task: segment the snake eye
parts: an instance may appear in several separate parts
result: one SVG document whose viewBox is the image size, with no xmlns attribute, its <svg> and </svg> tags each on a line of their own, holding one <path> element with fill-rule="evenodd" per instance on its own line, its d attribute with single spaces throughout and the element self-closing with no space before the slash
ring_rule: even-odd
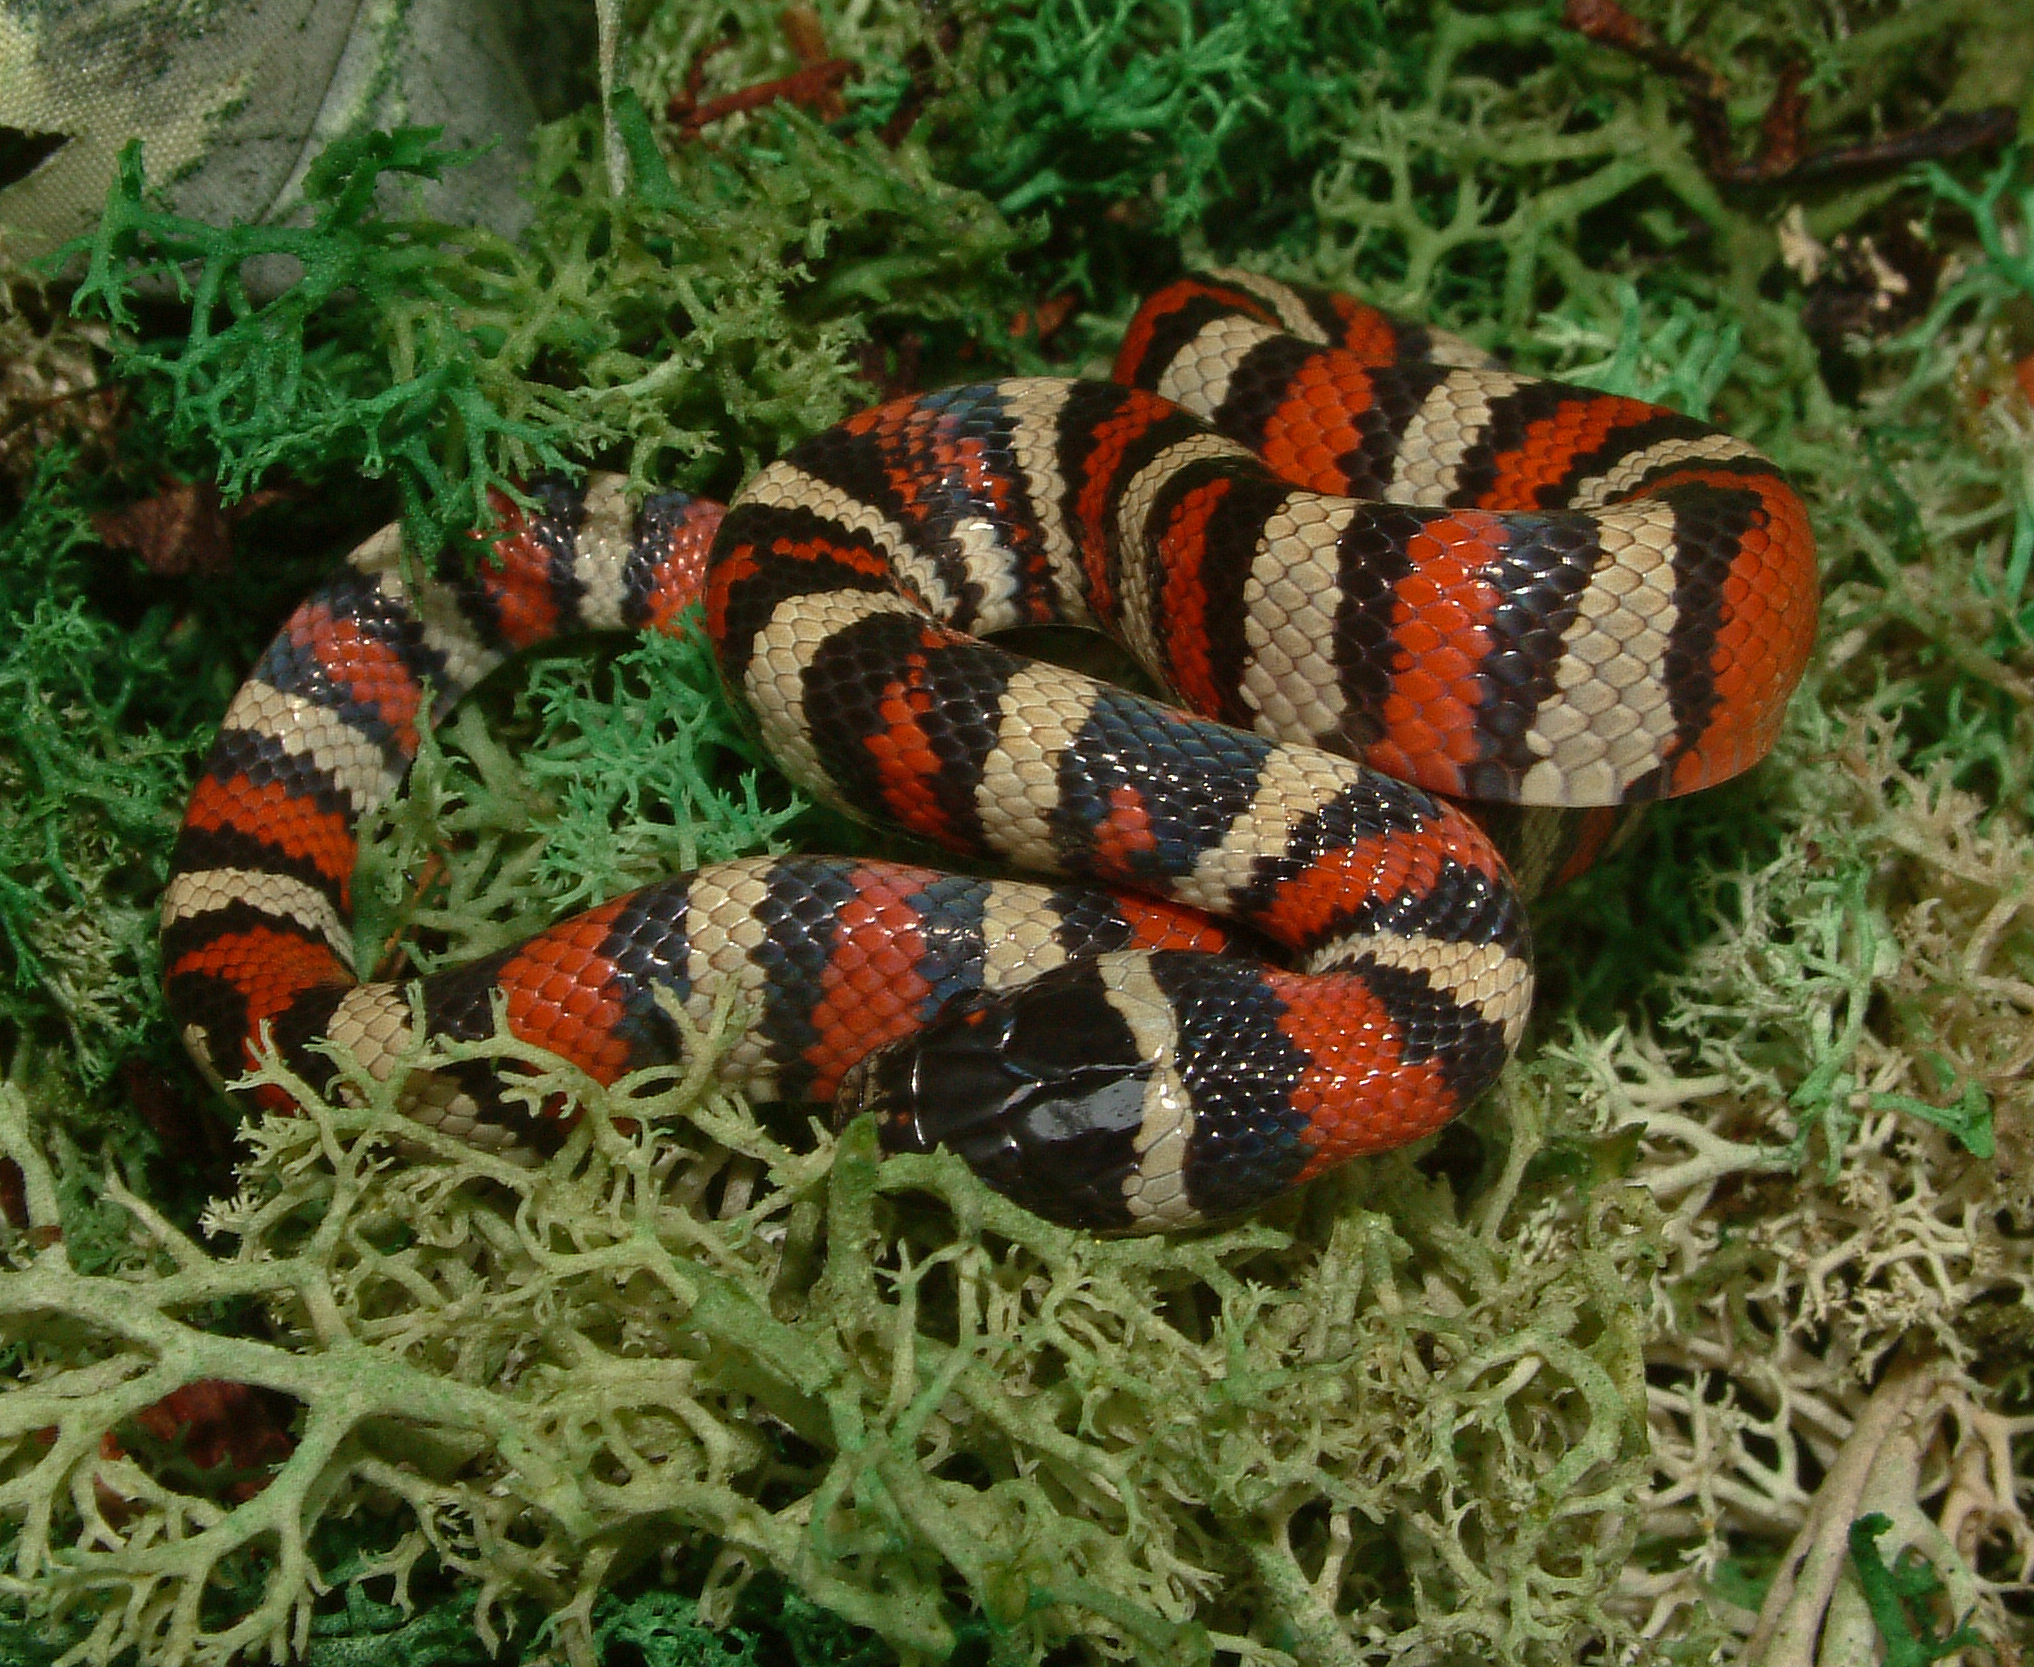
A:
<svg viewBox="0 0 2034 1667">
<path fill-rule="evenodd" d="M 1124 1186 L 1135 1176 L 1156 1066 L 1139 1051 L 1129 1026 L 1108 997 L 1092 962 L 1064 967 L 1012 992 L 964 995 L 948 1003 L 922 1031 L 873 1053 L 850 1072 L 836 1099 L 837 1124 L 867 1110 L 877 1114 L 880 1145 L 889 1154 L 922 1153 L 940 1145 L 954 1151 L 990 1186 L 1045 1218 L 1091 1230 L 1130 1226 Z"/>
</svg>

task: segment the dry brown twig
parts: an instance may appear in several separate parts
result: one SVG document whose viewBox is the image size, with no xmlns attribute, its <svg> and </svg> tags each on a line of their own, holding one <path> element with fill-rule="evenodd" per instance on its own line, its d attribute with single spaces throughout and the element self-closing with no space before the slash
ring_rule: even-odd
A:
<svg viewBox="0 0 2034 1667">
<path fill-rule="evenodd" d="M 753 84 L 700 103 L 704 66 L 711 57 L 731 43 L 721 39 L 704 48 L 689 67 L 683 89 L 667 103 L 665 115 L 678 126 L 681 138 L 695 138 L 704 127 L 728 116 L 758 109 L 783 101 L 811 111 L 827 122 L 841 119 L 847 111 L 839 89 L 860 70 L 851 60 L 829 55 L 822 22 L 811 6 L 800 1 L 781 12 L 778 23 L 802 67 L 788 75 Z"/>
<path fill-rule="evenodd" d="M 1722 185 L 1796 184 L 1849 178 L 1929 159 L 1941 159 L 2002 145 L 2017 131 L 2018 113 L 2003 105 L 1952 114 L 1924 127 L 1860 143 L 1805 149 L 1803 133 L 1807 102 L 1799 87 L 1806 71 L 1798 64 L 1786 69 L 1762 120 L 1758 148 L 1750 159 L 1738 159 L 1725 104 L 1728 87 L 1723 77 L 1695 56 L 1668 44 L 1648 25 L 1624 10 L 1615 0 L 1565 0 L 1563 22 L 1587 38 L 1623 52 L 1673 80 L 1682 88 L 1705 173 Z"/>
</svg>

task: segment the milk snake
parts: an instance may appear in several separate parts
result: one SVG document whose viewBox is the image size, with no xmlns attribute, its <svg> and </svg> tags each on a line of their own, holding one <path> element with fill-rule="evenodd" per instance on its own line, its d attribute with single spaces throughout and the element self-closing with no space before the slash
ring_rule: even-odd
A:
<svg viewBox="0 0 2034 1667">
<path fill-rule="evenodd" d="M 541 489 L 470 582 L 408 579 L 388 530 L 291 617 L 234 701 L 190 803 L 163 908 L 168 1005 L 194 1056 L 215 1082 L 242 1076 L 265 1043 L 320 1090 L 336 1085 L 328 1039 L 386 1077 L 414 1035 L 490 1036 L 497 1021 L 608 1082 L 682 1049 L 670 1003 L 703 1023 L 730 978 L 755 1019 L 720 1069 L 756 1094 L 875 1110 L 886 1150 L 954 1147 L 993 1185 L 1046 1216 L 1095 1229 L 1161 1229 L 1250 1208 L 1344 1160 L 1428 1135 L 1489 1084 L 1521 1034 L 1532 989 L 1525 913 L 1504 860 L 1448 795 L 1507 804 L 1605 807 L 1694 790 L 1742 771 L 1768 751 L 1812 638 L 1816 576 L 1803 507 L 1772 465 L 1744 444 L 1671 410 L 1506 373 L 1463 342 L 1326 293 L 1220 272 L 1172 284 L 1137 314 L 1111 383 L 1012 379 L 892 401 L 815 437 L 756 475 L 727 511 L 674 493 L 630 507 L 611 478 Z M 726 687 L 798 786 L 854 813 L 1053 880 L 1021 884 L 827 857 L 755 858 L 663 882 L 411 988 L 355 980 L 349 895 L 359 820 L 396 789 L 415 752 L 425 690 L 440 713 L 506 655 L 567 630 L 667 628 L 701 588 Z M 557 1129 L 485 1069 L 411 1076 L 406 1107 L 487 1146 L 542 1147 Z M 1103 627 L 1201 718 L 976 639 L 1046 621 Z"/>
</svg>

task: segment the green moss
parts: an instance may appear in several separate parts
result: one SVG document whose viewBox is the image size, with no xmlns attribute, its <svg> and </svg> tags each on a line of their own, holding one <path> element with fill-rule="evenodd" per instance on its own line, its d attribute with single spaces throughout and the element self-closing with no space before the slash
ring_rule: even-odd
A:
<svg viewBox="0 0 2034 1667">
<path fill-rule="evenodd" d="M 640 173 L 634 191 L 611 196 L 590 120 L 567 118 L 541 131 L 530 188 L 537 216 L 514 244 L 474 229 L 384 215 L 375 208 L 383 181 L 436 177 L 462 160 L 420 129 L 337 142 L 306 176 L 310 226 L 209 228 L 151 206 L 138 146 L 125 153 L 76 303 L 134 331 L 136 287 L 172 283 L 191 301 L 187 336 L 133 336 L 114 359 L 150 419 L 210 454 L 229 498 L 281 467 L 318 481 L 349 471 L 397 482 L 411 539 L 424 553 L 486 520 L 486 493 L 518 476 L 601 455 L 646 481 L 695 483 L 723 456 L 743 469 L 850 408 L 854 348 L 875 321 L 894 314 L 982 327 L 989 309 L 954 278 L 995 266 L 1018 239 L 985 205 L 866 141 L 843 141 L 790 111 L 772 116 L 767 136 L 735 157 L 695 147 L 679 169 Z M 302 274 L 269 300 L 256 299 L 280 268 Z"/>
<path fill-rule="evenodd" d="M 1925 1600 L 1940 1590 L 1940 1584 L 1926 1565 L 1908 1555 L 1899 1566 L 1888 1568 L 1879 1555 L 1876 1541 L 1893 1527 L 1889 1519 L 1875 1512 L 1853 1523 L 1849 1538 L 1850 1555 L 1885 1647 L 1888 1667 L 1922 1667 L 1962 1649 L 1980 1646 L 1982 1642 L 1973 1630 L 1963 1625 L 1947 1636 L 1937 1637 L 1925 1618 L 1917 1626 L 1911 1611 L 1918 1600 Z"/>
<path fill-rule="evenodd" d="M 15 1024 L 47 1035 L 55 1018 L 88 1080 L 102 1080 L 122 1051 L 135 1045 L 150 1015 L 129 994 L 155 974 L 151 893 L 160 880 L 159 858 L 176 818 L 172 806 L 187 764 L 181 746 L 132 722 L 138 684 L 163 679 L 171 662 L 160 641 L 165 622 L 160 613 L 123 632 L 88 603 L 82 550 L 92 539 L 85 512 L 60 489 L 66 456 L 46 456 L 29 486 L 27 499 L 0 535 L 0 790 L 12 812 L 0 826 L 0 930 L 8 971 L 0 981 L 0 1012 Z"/>
<path fill-rule="evenodd" d="M 710 650 L 695 629 L 679 636 L 649 635 L 590 675 L 585 652 L 549 652 L 507 678 L 498 698 L 461 707 L 445 730 L 427 733 L 406 794 L 386 807 L 366 832 L 357 882 L 356 933 L 362 965 L 378 964 L 385 944 L 422 935 L 436 950 L 414 952 L 419 972 L 501 949 L 560 918 L 677 871 L 785 845 L 789 825 L 805 811 L 802 799 L 760 766 L 761 756 L 720 698 Z M 440 883 L 420 893 L 415 880 L 450 852 L 459 854 Z"/>
</svg>

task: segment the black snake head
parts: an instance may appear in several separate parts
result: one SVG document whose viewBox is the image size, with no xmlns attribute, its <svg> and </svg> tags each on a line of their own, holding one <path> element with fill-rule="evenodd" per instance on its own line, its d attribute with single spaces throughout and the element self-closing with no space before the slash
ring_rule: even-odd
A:
<svg viewBox="0 0 2034 1667">
<path fill-rule="evenodd" d="M 924 1030 L 867 1056 L 848 1072 L 834 1101 L 837 1127 L 866 1111 L 878 1118 L 879 1142 L 886 1154 L 926 1153 L 939 1146 L 954 1151 L 991 1187 L 1049 1221 L 1101 1230 L 1175 1225 L 1188 1216 L 1138 1207 L 1132 1198 L 1147 1190 L 1178 1140 L 1165 1140 L 1166 1105 L 1183 1101 L 1172 1072 L 1148 1058 L 1092 960 L 1067 965 L 1011 992 L 966 994 L 947 1003 Z"/>
</svg>

